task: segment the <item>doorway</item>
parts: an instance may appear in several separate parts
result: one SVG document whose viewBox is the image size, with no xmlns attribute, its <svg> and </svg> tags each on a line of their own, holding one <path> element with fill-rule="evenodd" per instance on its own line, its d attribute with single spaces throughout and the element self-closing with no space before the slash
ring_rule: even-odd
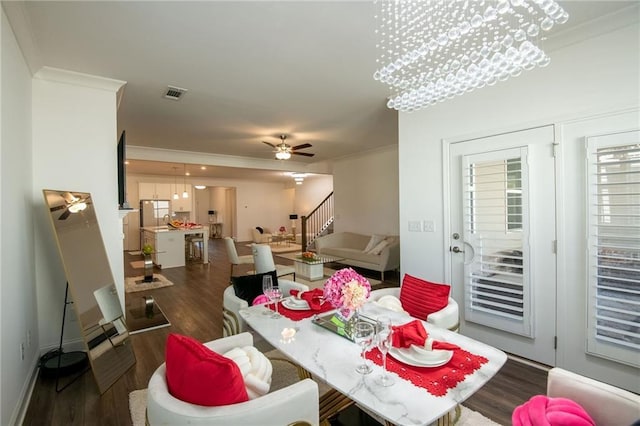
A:
<svg viewBox="0 0 640 426">
<path fill-rule="evenodd" d="M 473 139 L 448 144 L 449 175 L 448 180 L 450 233 L 449 237 L 450 269 L 450 281 L 456 298 L 463 301 L 461 312 L 461 333 L 516 355 L 552 366 L 556 363 L 555 341 L 556 331 L 556 230 L 554 132 L 553 125 Z"/>
</svg>

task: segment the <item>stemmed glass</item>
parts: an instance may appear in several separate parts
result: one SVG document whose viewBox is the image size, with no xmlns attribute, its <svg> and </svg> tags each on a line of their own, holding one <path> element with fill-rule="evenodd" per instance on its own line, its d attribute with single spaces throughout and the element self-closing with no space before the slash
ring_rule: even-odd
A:
<svg viewBox="0 0 640 426">
<path fill-rule="evenodd" d="M 378 348 L 382 354 L 383 360 L 383 374 L 375 381 L 379 384 L 386 387 L 394 384 L 394 379 L 388 374 L 386 364 L 387 354 L 392 344 L 392 331 L 390 319 L 386 315 L 378 318 L 376 326 L 377 327 L 376 342 Z"/>
<path fill-rule="evenodd" d="M 262 278 L 262 286 L 263 294 L 270 300 L 272 299 L 269 295 L 273 287 L 273 283 L 272 278 L 270 275 L 264 275 Z M 269 308 L 265 304 L 266 310 L 261 313 L 264 315 L 272 315 L 272 313 Z"/>
<path fill-rule="evenodd" d="M 275 311 L 272 316 L 272 318 L 281 318 L 281 315 L 279 313 L 278 303 L 282 297 L 282 292 L 278 286 L 276 285 L 272 285 L 267 296 L 270 300 L 275 302 Z"/>
<path fill-rule="evenodd" d="M 361 346 L 361 356 L 363 363 L 355 368 L 357 372 L 364 375 L 369 373 L 373 370 L 367 363 L 365 356 L 365 350 L 372 342 L 375 332 L 373 324 L 363 321 L 358 321 L 355 325 L 354 335 L 354 339 L 357 344 Z"/>
</svg>

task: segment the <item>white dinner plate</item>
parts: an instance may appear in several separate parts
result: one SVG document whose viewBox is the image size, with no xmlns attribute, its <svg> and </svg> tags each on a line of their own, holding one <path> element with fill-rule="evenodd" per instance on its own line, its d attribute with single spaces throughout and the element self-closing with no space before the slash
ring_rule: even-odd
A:
<svg viewBox="0 0 640 426">
<path fill-rule="evenodd" d="M 290 298 L 287 298 L 282 301 L 283 306 L 291 310 L 310 310 L 309 306 L 307 302 L 303 300 Z"/>
<path fill-rule="evenodd" d="M 444 365 L 450 361 L 453 355 L 453 351 L 449 350 L 434 350 L 427 356 L 422 356 L 418 354 L 410 348 L 391 348 L 389 351 L 389 355 L 402 362 L 409 365 L 421 367 L 438 367 Z"/>
</svg>

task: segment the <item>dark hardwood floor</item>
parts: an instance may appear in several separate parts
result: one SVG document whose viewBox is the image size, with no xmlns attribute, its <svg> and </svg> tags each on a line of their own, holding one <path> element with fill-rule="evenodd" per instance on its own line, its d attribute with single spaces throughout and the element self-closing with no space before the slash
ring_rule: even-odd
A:
<svg viewBox="0 0 640 426">
<path fill-rule="evenodd" d="M 58 394 L 55 389 L 55 379 L 39 376 L 25 418 L 24 425 L 131 425 L 128 403 L 128 394 L 134 390 L 146 388 L 149 379 L 154 371 L 164 360 L 165 341 L 168 334 L 174 332 L 192 336 L 201 341 L 208 341 L 222 337 L 222 293 L 228 284 L 229 266 L 223 240 L 209 240 L 209 264 L 189 264 L 185 267 L 157 270 L 175 285 L 146 292 L 128 293 L 126 297 L 129 304 L 144 303 L 143 295 L 152 295 L 171 323 L 171 326 L 133 335 L 131 340 L 137 360 L 136 364 L 107 391 L 100 395 L 90 370 Z M 510 425 L 511 413 L 514 408 L 536 394 L 545 394 L 547 372 L 515 361 L 509 360 L 494 378 L 464 404 L 503 425 Z M 358 426 L 371 423 L 367 418 L 350 412 L 340 416 L 338 424 Z M 142 275 L 141 270 L 133 269 L 130 263 L 142 258 L 124 253 L 125 276 Z M 383 286 L 398 285 L 399 278 L 397 273 L 386 273 Z M 242 243 L 237 243 L 239 255 L 250 254 L 250 249 Z M 379 273 L 358 270 L 365 275 L 379 279 Z M 238 274 L 250 269 L 250 264 L 235 268 Z M 276 262 L 284 264 L 290 261 L 279 257 Z M 71 377 L 61 377 L 62 384 Z"/>
</svg>

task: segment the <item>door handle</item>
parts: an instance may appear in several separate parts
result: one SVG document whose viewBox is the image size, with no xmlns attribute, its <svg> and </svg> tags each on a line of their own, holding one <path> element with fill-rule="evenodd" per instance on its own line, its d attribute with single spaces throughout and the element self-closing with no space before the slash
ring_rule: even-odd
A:
<svg viewBox="0 0 640 426">
<path fill-rule="evenodd" d="M 454 253 L 464 253 L 464 250 L 462 250 L 457 246 L 452 246 L 454 247 L 450 247 L 450 251 Z"/>
</svg>

